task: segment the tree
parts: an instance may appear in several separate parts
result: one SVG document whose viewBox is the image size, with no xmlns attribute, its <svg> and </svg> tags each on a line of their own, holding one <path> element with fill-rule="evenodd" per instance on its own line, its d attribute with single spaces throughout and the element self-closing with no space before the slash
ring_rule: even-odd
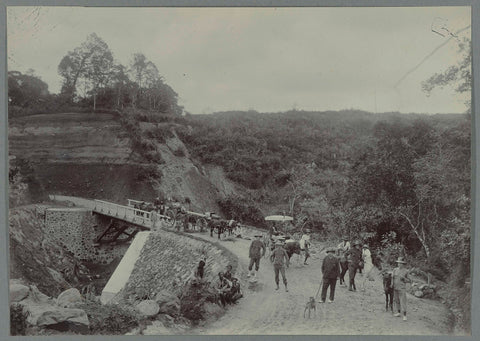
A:
<svg viewBox="0 0 480 341">
<path fill-rule="evenodd" d="M 8 71 L 8 95 L 11 104 L 24 107 L 31 105 L 46 97 L 48 94 L 48 85 L 39 78 L 40 77 L 35 76 L 33 70 L 26 74 L 16 71 Z"/>
<path fill-rule="evenodd" d="M 94 107 L 96 92 L 100 84 L 105 84 L 111 74 L 111 69 L 113 65 L 113 56 L 106 43 L 94 33 L 87 36 L 87 40 L 73 50 L 68 52 L 62 59 L 58 67 L 58 72 L 63 78 L 61 93 L 69 96 L 72 101 L 77 90 L 77 84 L 80 78 L 83 78 L 90 83 L 94 97 Z"/>
<path fill-rule="evenodd" d="M 472 44 L 470 40 L 465 37 L 459 44 L 458 52 L 462 55 L 462 59 L 455 65 L 450 66 L 443 72 L 434 74 L 428 79 L 422 83 L 422 89 L 428 95 L 437 87 L 443 88 L 445 86 L 451 85 L 455 87 L 455 92 L 462 93 L 471 92 L 472 86 L 472 76 L 471 72 L 472 54 Z M 468 111 L 471 112 L 471 100 L 467 101 Z"/>
</svg>

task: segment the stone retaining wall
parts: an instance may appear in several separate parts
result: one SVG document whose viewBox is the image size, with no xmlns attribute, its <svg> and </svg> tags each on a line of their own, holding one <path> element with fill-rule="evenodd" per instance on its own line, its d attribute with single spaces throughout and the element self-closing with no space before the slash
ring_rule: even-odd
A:
<svg viewBox="0 0 480 341">
<path fill-rule="evenodd" d="M 197 267 L 202 255 L 207 256 L 204 278 L 208 281 L 212 282 L 216 281 L 218 272 L 224 271 L 228 263 L 232 265 L 235 272 L 237 265 L 237 258 L 222 246 L 188 235 L 160 230 L 151 233 L 142 250 L 126 286 L 124 296 L 129 297 L 140 298 L 153 297 L 163 289 L 177 294 L 179 290 L 192 275 Z"/>
<path fill-rule="evenodd" d="M 91 261 L 100 264 L 108 264 L 115 259 L 122 256 L 126 251 L 129 245 L 110 245 L 94 246 L 94 241 L 106 226 L 100 222 L 97 216 L 92 215 L 91 210 L 84 208 L 49 208 L 45 209 L 45 230 L 50 240 L 54 240 L 66 250 L 72 253 L 76 259 L 83 261 Z"/>
</svg>

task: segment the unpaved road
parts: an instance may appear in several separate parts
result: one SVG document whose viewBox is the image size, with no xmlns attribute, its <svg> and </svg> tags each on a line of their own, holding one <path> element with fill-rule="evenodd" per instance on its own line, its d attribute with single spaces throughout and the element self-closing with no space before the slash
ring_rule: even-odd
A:
<svg viewBox="0 0 480 341">
<path fill-rule="evenodd" d="M 312 314 L 311 319 L 303 317 L 305 305 L 310 296 L 315 296 L 321 280 L 321 265 L 324 255 L 324 245 L 313 246 L 314 255 L 309 260 L 309 265 L 303 265 L 303 261 L 294 255 L 286 272 L 289 289 L 286 293 L 280 278 L 280 290 L 275 290 L 273 267 L 268 258 L 263 258 L 260 265 L 259 280 L 256 288 L 248 288 L 247 276 L 249 240 L 237 239 L 220 242 L 240 258 L 236 276 L 241 278 L 244 297 L 235 306 L 230 306 L 221 318 L 210 324 L 192 329 L 187 333 L 194 335 L 202 334 L 213 335 L 277 334 L 352 335 L 436 335 L 448 333 L 448 310 L 440 303 L 435 301 L 419 299 L 411 295 L 407 295 L 408 321 L 404 321 L 399 317 L 395 317 L 390 313 L 385 311 L 385 302 L 381 277 L 377 271 L 374 282 L 367 281 L 366 291 L 349 292 L 345 287 L 336 286 L 335 303 L 317 303 L 316 317 Z M 362 276 L 357 275 L 356 282 L 359 290 L 363 281 Z M 205 234 L 201 237 L 216 242 L 218 240 Z M 348 272 L 346 278 L 348 282 Z"/>
<path fill-rule="evenodd" d="M 372 335 L 376 334 L 435 335 L 448 333 L 448 311 L 443 305 L 435 301 L 419 299 L 409 294 L 407 300 L 408 322 L 385 311 L 383 288 L 380 275 L 376 273 L 374 282 L 367 282 L 365 291 L 349 292 L 346 287 L 339 287 L 337 282 L 335 303 L 317 303 L 317 314 L 309 319 L 302 316 L 308 297 L 316 295 L 321 278 L 321 263 L 325 254 L 318 244 L 316 252 L 305 267 L 295 254 L 286 273 L 290 292 L 285 292 L 283 285 L 276 292 L 274 280 L 273 267 L 267 258 L 262 259 L 260 266 L 259 282 L 255 290 L 247 288 L 245 282 L 243 286 L 244 296 L 237 305 L 230 307 L 224 316 L 210 325 L 192 330 L 192 334 L 335 334 Z M 239 258 L 238 276 L 245 280 L 248 266 L 248 249 L 251 241 L 239 239 L 221 242 Z M 364 277 L 357 275 L 356 281 L 358 290 Z"/>
</svg>

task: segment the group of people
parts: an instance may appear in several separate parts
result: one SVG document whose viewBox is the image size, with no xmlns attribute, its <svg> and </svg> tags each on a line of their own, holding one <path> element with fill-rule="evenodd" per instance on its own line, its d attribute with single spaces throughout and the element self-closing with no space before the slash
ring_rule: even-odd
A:
<svg viewBox="0 0 480 341">
<path fill-rule="evenodd" d="M 210 230 L 210 236 L 213 237 L 214 233 L 217 234 L 219 240 L 223 234 L 228 234 L 226 235 L 230 236 L 235 233 L 235 230 L 239 228 L 240 224 L 236 221 L 232 219 L 231 220 L 213 219 L 212 217 L 208 217 L 208 227 Z"/>
<path fill-rule="evenodd" d="M 225 272 L 218 272 L 218 280 L 216 288 L 218 293 L 219 301 L 223 306 L 230 304 L 235 304 L 243 295 L 240 288 L 240 284 L 238 278 L 232 276 L 232 265 L 227 265 Z"/>
<path fill-rule="evenodd" d="M 363 270 L 364 275 L 362 289 L 364 292 L 367 279 L 373 280 L 372 274 L 373 266 L 371 253 L 367 244 L 363 244 L 359 241 L 354 241 L 351 246 L 348 237 L 344 237 L 342 242 L 335 248 L 328 248 L 322 264 L 323 284 L 322 282 L 321 303 L 325 302 L 328 288 L 330 288 L 329 303 L 334 302 L 335 289 L 338 278 L 341 286 L 346 286 L 344 277 L 348 269 L 349 277 L 348 291 L 356 291 L 355 277 L 357 272 Z M 403 256 L 399 257 L 396 262 L 398 266 L 388 273 L 391 279 L 387 283 L 384 279 L 384 287 L 385 293 L 389 292 L 393 292 L 393 302 L 397 311 L 394 316 L 403 316 L 403 320 L 407 321 L 406 312 L 406 283 L 411 283 Z"/>
<path fill-rule="evenodd" d="M 328 303 L 334 303 L 336 283 L 339 278 L 340 285 L 346 287 L 345 275 L 348 270 L 349 276 L 349 281 L 348 290 L 353 292 L 357 291 L 355 280 L 357 272 L 363 273 L 363 277 L 362 290 L 365 291 L 366 281 L 373 280 L 372 272 L 374 268 L 372 257 L 368 244 L 363 244 L 358 240 L 350 243 L 348 237 L 343 237 L 341 243 L 336 247 L 327 248 L 325 256 L 322 263 L 321 303 L 326 302 L 328 288 L 330 290 Z M 391 272 L 392 278 L 390 286 L 393 293 L 393 300 L 397 311 L 394 316 L 401 316 L 403 313 L 403 319 L 406 320 L 406 283 L 410 282 L 403 258 L 401 256 L 397 261 L 398 267 Z M 288 282 L 286 276 L 285 269 L 289 267 L 290 261 L 290 256 L 287 251 L 288 247 L 288 239 L 283 239 L 279 238 L 272 242 L 272 252 L 270 257 L 273 265 L 276 290 L 279 290 L 280 274 L 287 293 L 288 291 Z M 266 246 L 262 239 L 263 235 L 257 234 L 252 242 L 250 246 L 249 253 L 250 262 L 249 267 L 248 277 L 256 279 L 260 264 L 260 260 L 265 254 L 266 250 Z M 309 256 L 308 247 L 310 244 L 309 230 L 305 232 L 300 241 L 302 249 L 305 253 L 305 258 L 304 265 Z"/>
<path fill-rule="evenodd" d="M 229 304 L 235 304 L 243 295 L 241 291 L 240 284 L 238 278 L 234 277 L 232 272 L 233 268 L 231 265 L 227 265 L 226 270 L 218 273 L 218 279 L 215 285 L 215 289 L 217 293 L 218 301 L 222 306 Z M 200 260 L 193 276 L 198 280 L 203 280 L 205 271 L 206 262 L 207 260 L 204 255 Z"/>
</svg>

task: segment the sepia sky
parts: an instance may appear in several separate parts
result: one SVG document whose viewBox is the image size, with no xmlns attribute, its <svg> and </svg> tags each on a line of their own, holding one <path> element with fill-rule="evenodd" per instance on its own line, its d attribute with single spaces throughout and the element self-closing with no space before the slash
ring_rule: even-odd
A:
<svg viewBox="0 0 480 341">
<path fill-rule="evenodd" d="M 58 65 L 67 52 L 80 45 L 93 31 L 108 44 L 117 61 L 127 66 L 135 52 L 141 52 L 156 64 L 164 80 L 179 94 L 179 102 L 188 111 L 195 114 L 227 110 L 255 110 L 263 112 L 283 111 L 295 108 L 301 110 L 328 110 L 357 109 L 375 112 L 393 111 L 427 113 L 460 113 L 466 110 L 465 101 L 470 97 L 456 95 L 452 87 L 434 91 L 429 97 L 421 91 L 421 82 L 436 72 L 441 72 L 458 60 L 458 43 L 452 39 L 421 63 L 430 53 L 449 39 L 431 31 L 432 23 L 443 22 L 452 33 L 471 24 L 470 7 L 357 8 L 107 8 L 59 7 L 8 7 L 7 14 L 8 69 L 24 72 L 30 69 L 49 85 L 50 92 L 58 93 L 61 86 L 61 79 L 57 72 Z M 459 38 L 471 36 L 470 28 L 459 34 Z"/>
</svg>

